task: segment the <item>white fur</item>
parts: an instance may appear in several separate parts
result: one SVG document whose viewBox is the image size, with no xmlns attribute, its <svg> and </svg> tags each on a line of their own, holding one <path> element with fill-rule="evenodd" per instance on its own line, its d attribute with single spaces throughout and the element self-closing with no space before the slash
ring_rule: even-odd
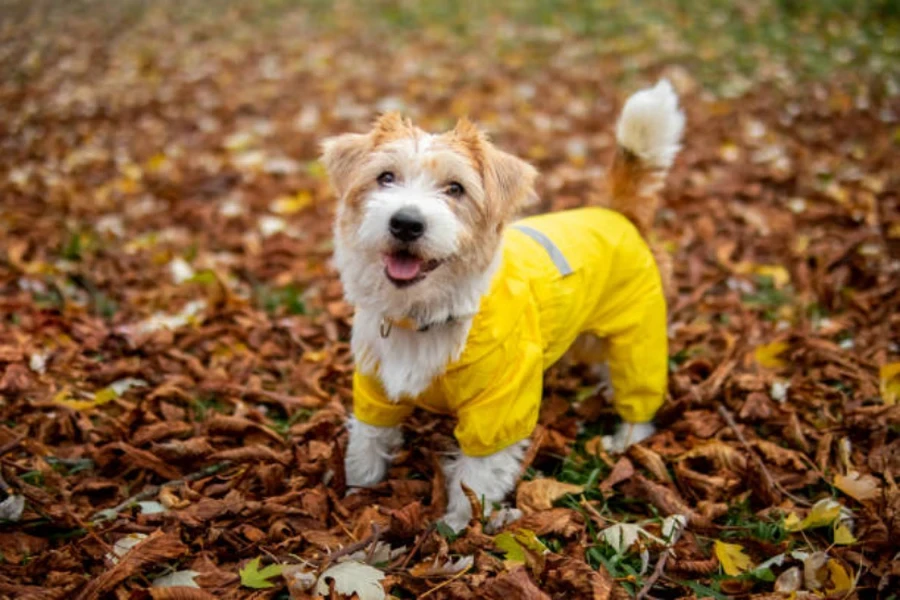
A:
<svg viewBox="0 0 900 600">
<path fill-rule="evenodd" d="M 348 425 L 350 436 L 345 458 L 346 484 L 351 487 L 365 487 L 373 485 L 382 480 L 397 448 L 402 444 L 402 434 L 399 427 L 377 427 L 359 421 L 351 417 Z"/>
<path fill-rule="evenodd" d="M 635 93 L 627 100 L 617 125 L 616 134 L 618 144 L 636 155 L 651 167 L 659 169 L 666 169 L 671 165 L 680 148 L 680 141 L 685 121 L 684 115 L 678 106 L 678 97 L 667 79 L 662 79 L 653 87 Z"/>
<path fill-rule="evenodd" d="M 423 392 L 434 378 L 442 374 L 448 365 L 459 357 L 465 346 L 472 320 L 499 264 L 500 256 L 499 251 L 488 271 L 458 282 L 457 286 L 447 291 L 446 297 L 404 308 L 405 314 L 412 315 L 421 323 L 437 323 L 421 333 L 394 326 L 386 339 L 381 336 L 381 319 L 386 314 L 394 314 L 395 306 L 386 306 L 381 311 L 359 308 L 354 319 L 351 344 L 355 359 L 362 372 L 371 373 L 376 369 L 388 397 L 395 401 L 405 396 L 414 397 Z M 443 324 L 450 315 L 457 317 L 452 323 Z"/>
<path fill-rule="evenodd" d="M 650 422 L 640 423 L 635 423 L 623 422 L 619 424 L 616 433 L 612 436 L 604 436 L 601 440 L 605 449 L 609 452 L 614 453 L 620 453 L 625 451 L 628 447 L 641 441 L 653 435 L 656 430 L 655 426 Z"/>
<path fill-rule="evenodd" d="M 490 515 L 494 504 L 502 501 L 507 494 L 513 490 L 519 475 L 520 466 L 529 442 L 524 440 L 491 455 L 482 457 L 476 457 L 461 455 L 447 463 L 444 468 L 448 483 L 448 503 L 447 512 L 443 519 L 445 523 L 455 531 L 459 531 L 466 527 L 472 517 L 471 506 L 460 484 L 465 483 L 482 503 L 484 515 Z"/>
<path fill-rule="evenodd" d="M 374 248 L 384 247 L 390 240 L 388 236 L 390 218 L 398 211 L 405 208 L 416 208 L 422 215 L 427 225 L 424 236 L 416 242 L 417 251 L 428 257 L 443 258 L 451 255 L 457 251 L 457 239 L 460 226 L 459 222 L 444 200 L 440 188 L 427 176 L 420 174 L 410 181 L 380 189 L 368 195 L 365 205 L 365 214 L 359 230 L 357 243 Z"/>
</svg>

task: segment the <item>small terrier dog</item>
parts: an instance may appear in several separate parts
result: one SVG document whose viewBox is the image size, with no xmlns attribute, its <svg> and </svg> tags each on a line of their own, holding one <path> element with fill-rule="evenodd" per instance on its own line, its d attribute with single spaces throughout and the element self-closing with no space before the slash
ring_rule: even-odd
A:
<svg viewBox="0 0 900 600">
<path fill-rule="evenodd" d="M 535 168 L 496 147 L 465 118 L 444 134 L 428 134 L 393 112 L 379 118 L 367 134 L 344 134 L 324 141 L 322 159 L 339 199 L 336 217 L 334 263 L 339 272 L 348 301 L 356 307 L 351 343 L 356 365 L 353 384 L 354 408 L 345 463 L 348 486 L 369 486 L 381 480 L 402 439 L 400 423 L 416 406 L 458 417 L 455 434 L 462 453 L 445 464 L 448 486 L 447 524 L 458 532 L 471 520 L 471 508 L 461 484 L 469 487 L 488 509 L 514 489 L 527 444 L 539 418 L 543 373 L 587 333 L 602 341 L 617 412 L 623 420 L 615 434 L 604 440 L 610 451 L 620 451 L 655 432 L 651 421 L 665 397 L 667 372 L 666 293 L 669 263 L 651 250 L 644 238 L 651 227 L 663 179 L 679 149 L 684 119 L 671 85 L 664 79 L 654 87 L 637 92 L 627 100 L 616 129 L 617 151 L 610 172 L 609 208 L 585 208 L 526 218 L 512 224 L 519 208 L 534 194 Z"/>
</svg>

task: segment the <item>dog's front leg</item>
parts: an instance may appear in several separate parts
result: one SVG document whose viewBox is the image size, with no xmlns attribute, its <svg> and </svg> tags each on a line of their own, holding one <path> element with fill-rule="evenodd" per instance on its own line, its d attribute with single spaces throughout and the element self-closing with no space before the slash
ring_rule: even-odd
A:
<svg viewBox="0 0 900 600">
<path fill-rule="evenodd" d="M 604 447 L 608 452 L 615 453 L 622 453 L 631 445 L 638 443 L 651 436 L 657 431 L 652 422 L 635 423 L 621 422 L 613 436 L 604 436 L 601 441 Z"/>
<path fill-rule="evenodd" d="M 460 484 L 465 484 L 482 503 L 484 515 L 490 514 L 493 504 L 501 502 L 509 492 L 513 490 L 520 473 L 521 463 L 528 445 L 528 440 L 523 440 L 493 454 L 478 457 L 462 454 L 445 465 L 448 489 L 448 506 L 443 521 L 457 533 L 465 528 L 472 516 L 471 505 Z"/>
<path fill-rule="evenodd" d="M 348 425 L 349 431 L 349 439 L 345 459 L 345 472 L 347 485 L 351 487 L 365 487 L 373 485 L 381 481 L 384 477 L 394 453 L 402 443 L 402 435 L 400 427 L 376 427 L 351 418 Z"/>
</svg>

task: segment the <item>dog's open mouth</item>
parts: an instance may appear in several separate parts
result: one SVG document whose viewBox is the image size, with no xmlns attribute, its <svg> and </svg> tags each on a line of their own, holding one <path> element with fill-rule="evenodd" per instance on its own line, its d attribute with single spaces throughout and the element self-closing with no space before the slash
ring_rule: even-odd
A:
<svg viewBox="0 0 900 600">
<path fill-rule="evenodd" d="M 441 261 L 433 259 L 427 261 L 406 250 L 399 250 L 384 255 L 385 273 L 389 280 L 398 287 L 404 287 L 422 280 L 427 274 L 435 269 L 440 265 Z"/>
</svg>

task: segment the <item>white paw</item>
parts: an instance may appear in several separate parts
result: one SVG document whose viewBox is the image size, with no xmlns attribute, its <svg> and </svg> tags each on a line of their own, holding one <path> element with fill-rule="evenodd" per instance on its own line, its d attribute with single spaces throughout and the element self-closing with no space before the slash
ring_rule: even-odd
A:
<svg viewBox="0 0 900 600">
<path fill-rule="evenodd" d="M 471 509 L 462 511 L 447 512 L 441 520 L 445 524 L 455 533 L 460 533 L 469 524 L 471 513 Z"/>
<path fill-rule="evenodd" d="M 396 427 L 376 427 L 351 419 L 349 426 L 350 435 L 345 457 L 345 473 L 347 485 L 351 487 L 365 487 L 373 485 L 381 481 L 385 476 L 393 454 L 402 442 L 402 435 L 400 429 Z"/>
<path fill-rule="evenodd" d="M 611 436 L 603 436 L 602 440 L 603 446 L 609 453 L 623 453 L 629 446 L 639 442 L 653 435 L 656 430 L 655 426 L 650 422 L 644 423 L 633 423 L 621 422 L 615 434 Z"/>
<path fill-rule="evenodd" d="M 480 457 L 462 455 L 445 465 L 448 489 L 448 509 L 443 521 L 456 532 L 462 530 L 470 521 L 472 514 L 471 504 L 460 484 L 465 484 L 482 504 L 483 514 L 489 514 L 494 504 L 501 502 L 508 493 L 514 489 L 519 473 L 521 462 L 528 444 L 527 440 L 512 445 L 491 455 Z"/>
</svg>

